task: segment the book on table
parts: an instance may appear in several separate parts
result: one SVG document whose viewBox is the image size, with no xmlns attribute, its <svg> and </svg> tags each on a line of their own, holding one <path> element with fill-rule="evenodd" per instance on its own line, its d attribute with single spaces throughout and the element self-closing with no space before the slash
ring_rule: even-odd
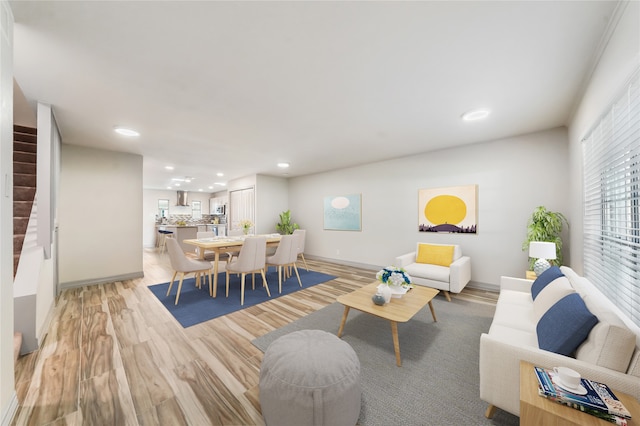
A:
<svg viewBox="0 0 640 426">
<path fill-rule="evenodd" d="M 582 378 L 579 390 L 570 391 L 558 384 L 558 375 L 553 370 L 535 366 L 534 368 L 539 385 L 539 394 L 551 400 L 571 407 L 613 423 L 624 426 L 627 424 L 626 419 L 631 419 L 631 414 L 610 388 L 606 384 Z"/>
</svg>

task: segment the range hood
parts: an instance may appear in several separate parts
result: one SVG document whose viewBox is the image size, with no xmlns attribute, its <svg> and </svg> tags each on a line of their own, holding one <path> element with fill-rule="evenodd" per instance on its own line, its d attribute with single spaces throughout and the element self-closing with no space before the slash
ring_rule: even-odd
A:
<svg viewBox="0 0 640 426">
<path fill-rule="evenodd" d="M 176 206 L 189 206 L 188 201 L 188 192 L 186 191 L 178 190 L 177 193 L 177 202 Z"/>
</svg>

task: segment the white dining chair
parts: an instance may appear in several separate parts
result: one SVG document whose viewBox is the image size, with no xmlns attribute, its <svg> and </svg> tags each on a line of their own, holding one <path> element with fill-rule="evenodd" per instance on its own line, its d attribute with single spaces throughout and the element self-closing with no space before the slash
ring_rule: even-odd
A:
<svg viewBox="0 0 640 426">
<path fill-rule="evenodd" d="M 187 257 L 175 238 L 167 238 L 166 245 L 169 254 L 171 266 L 175 270 L 170 282 L 168 290 L 166 295 L 169 296 L 172 286 L 177 274 L 181 274 L 179 281 L 175 302 L 177 306 L 185 274 L 195 273 L 196 285 L 199 289 L 201 286 L 200 278 L 203 273 L 208 273 L 209 281 L 209 295 L 215 297 L 216 290 L 212 286 L 212 279 L 211 272 L 212 266 L 211 262 L 192 259 Z"/>
<path fill-rule="evenodd" d="M 266 251 L 266 237 L 248 237 L 245 240 L 236 259 L 227 264 L 226 269 L 226 297 L 228 297 L 229 289 L 229 283 L 230 273 L 237 273 L 241 274 L 241 306 L 244 302 L 245 278 L 248 273 L 253 273 L 253 286 L 255 289 L 255 273 L 260 272 L 262 276 L 264 286 L 269 297 L 271 297 L 265 273 Z"/>
<path fill-rule="evenodd" d="M 302 286 L 296 263 L 298 257 L 299 235 L 284 235 L 281 238 L 277 248 L 275 254 L 266 258 L 266 266 L 276 266 L 278 271 L 278 275 L 279 293 L 282 293 L 282 281 L 283 269 L 285 272 L 285 276 L 288 267 L 292 267 L 294 270 L 301 288 Z"/>
<path fill-rule="evenodd" d="M 298 229 L 293 231 L 293 235 L 297 235 L 299 237 L 298 242 L 298 256 L 301 256 L 305 266 L 305 270 L 309 271 L 309 269 L 307 265 L 306 260 L 304 257 L 305 244 L 306 236 L 306 230 L 300 229 Z"/>
</svg>

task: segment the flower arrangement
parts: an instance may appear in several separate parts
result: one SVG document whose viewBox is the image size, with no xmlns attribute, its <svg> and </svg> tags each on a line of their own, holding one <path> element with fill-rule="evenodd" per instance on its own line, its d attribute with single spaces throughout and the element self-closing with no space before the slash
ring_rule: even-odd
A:
<svg viewBox="0 0 640 426">
<path fill-rule="evenodd" d="M 240 221 L 240 225 L 243 230 L 244 234 L 248 234 L 249 231 L 252 226 L 253 228 L 253 224 L 252 221 L 246 219 Z"/>
<path fill-rule="evenodd" d="M 384 284 L 391 285 L 396 285 L 405 288 L 411 287 L 411 278 L 408 274 L 404 269 L 393 266 L 388 266 L 381 270 L 376 274 L 376 279 Z"/>
</svg>

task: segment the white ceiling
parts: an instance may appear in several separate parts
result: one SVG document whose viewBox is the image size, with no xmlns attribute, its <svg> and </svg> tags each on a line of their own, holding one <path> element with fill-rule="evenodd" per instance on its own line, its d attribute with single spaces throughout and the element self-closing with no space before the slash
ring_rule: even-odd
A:
<svg viewBox="0 0 640 426">
<path fill-rule="evenodd" d="M 173 177 L 194 177 L 192 183 L 179 189 L 212 191 L 209 185 L 253 174 L 297 176 L 566 125 L 597 57 L 598 49 L 617 1 L 528 1 L 320 2 L 56 1 L 28 2 L 10 1 L 14 16 L 14 75 L 28 101 L 52 104 L 65 143 L 135 153 L 144 155 L 144 188 L 166 189 Z M 461 114 L 476 107 L 489 107 L 493 113 L 483 122 L 462 122 Z M 115 125 L 131 126 L 142 134 L 137 139 L 126 139 L 112 132 Z M 282 160 L 292 164 L 285 173 L 275 165 Z M 166 164 L 176 167 L 172 173 L 165 170 Z"/>
</svg>

